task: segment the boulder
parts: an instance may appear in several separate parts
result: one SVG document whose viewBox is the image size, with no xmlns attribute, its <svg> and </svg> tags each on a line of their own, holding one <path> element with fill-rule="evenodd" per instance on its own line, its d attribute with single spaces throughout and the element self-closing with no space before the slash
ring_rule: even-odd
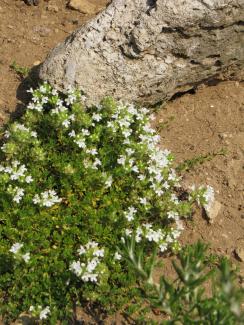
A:
<svg viewBox="0 0 244 325">
<path fill-rule="evenodd" d="M 114 0 L 107 8 L 83 26 L 71 34 L 66 40 L 51 51 L 41 67 L 39 73 L 40 78 L 63 90 L 69 85 L 77 87 L 85 92 L 91 104 L 96 102 L 106 95 L 112 95 L 116 98 L 151 105 L 171 98 L 174 94 L 186 91 L 209 79 L 217 76 L 226 70 L 231 71 L 243 69 L 244 63 L 244 0 L 193 0 L 189 1 L 181 0 Z"/>
</svg>

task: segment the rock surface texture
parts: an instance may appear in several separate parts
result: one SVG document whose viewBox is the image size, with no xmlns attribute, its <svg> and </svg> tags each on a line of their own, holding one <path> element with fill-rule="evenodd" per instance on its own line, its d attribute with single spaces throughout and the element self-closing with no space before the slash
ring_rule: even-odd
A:
<svg viewBox="0 0 244 325">
<path fill-rule="evenodd" d="M 190 0 L 114 0 L 107 8 L 81 28 L 76 31 L 50 53 L 40 69 L 39 76 L 62 90 L 69 85 L 75 86 L 84 91 L 90 102 L 97 102 L 105 95 L 112 95 L 123 100 L 134 101 L 146 104 L 154 104 L 168 99 L 179 92 L 188 90 L 205 80 L 217 75 L 227 68 L 241 69 L 244 65 L 244 0 Z"/>
</svg>

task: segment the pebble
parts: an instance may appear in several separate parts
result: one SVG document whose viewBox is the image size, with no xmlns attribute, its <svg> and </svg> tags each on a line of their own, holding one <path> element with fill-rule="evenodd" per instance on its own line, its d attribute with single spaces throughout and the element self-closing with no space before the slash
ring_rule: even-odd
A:
<svg viewBox="0 0 244 325">
<path fill-rule="evenodd" d="M 70 0 L 68 6 L 72 9 L 80 11 L 81 13 L 88 14 L 95 14 L 101 9 L 99 8 L 88 0 Z"/>
<path fill-rule="evenodd" d="M 205 209 L 206 214 L 209 222 L 210 224 L 214 223 L 214 222 L 216 218 L 219 214 L 222 207 L 221 203 L 216 200 L 215 200 L 212 205 L 208 211 Z"/>
<path fill-rule="evenodd" d="M 42 62 L 38 60 L 34 62 L 33 65 L 33 66 L 37 66 Z"/>
</svg>

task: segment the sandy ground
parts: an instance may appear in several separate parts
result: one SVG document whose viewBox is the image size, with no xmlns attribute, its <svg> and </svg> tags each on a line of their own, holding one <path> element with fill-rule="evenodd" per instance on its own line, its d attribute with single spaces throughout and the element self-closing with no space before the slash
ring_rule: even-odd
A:
<svg viewBox="0 0 244 325">
<path fill-rule="evenodd" d="M 236 81 L 226 81 L 210 86 L 202 86 L 193 94 L 186 94 L 173 100 L 159 110 L 156 115 L 156 126 L 162 138 L 161 145 L 174 153 L 176 160 L 176 165 L 184 160 L 219 152 L 223 149 L 225 153 L 199 165 L 182 175 L 182 179 L 185 189 L 192 184 L 199 185 L 204 185 L 208 184 L 214 187 L 217 201 L 221 204 L 221 209 L 211 225 L 201 211 L 197 210 L 192 219 L 185 222 L 186 231 L 181 239 L 183 243 L 194 242 L 200 239 L 210 243 L 213 252 L 223 254 L 231 258 L 240 268 L 242 274 L 244 275 L 244 262 L 240 261 L 235 253 L 236 248 L 244 249 L 244 211 L 243 207 L 244 141 L 244 84 Z M 73 10 L 66 8 L 67 1 L 61 0 L 41 0 L 38 7 L 27 7 L 22 0 L 0 0 L 0 124 L 5 123 L 15 111 L 24 106 L 25 100 L 26 84 L 22 85 L 16 74 L 9 66 L 15 61 L 18 65 L 30 68 L 44 60 L 48 51 L 91 17 Z M 92 0 L 98 4 L 106 5 L 106 0 Z M 119 324 L 121 320 L 115 318 L 114 322 Z"/>
</svg>

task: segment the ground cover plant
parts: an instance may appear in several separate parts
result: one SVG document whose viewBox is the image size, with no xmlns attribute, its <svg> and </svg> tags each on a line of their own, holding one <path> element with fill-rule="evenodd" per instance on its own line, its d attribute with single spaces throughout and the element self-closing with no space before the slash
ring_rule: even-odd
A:
<svg viewBox="0 0 244 325">
<path fill-rule="evenodd" d="M 180 249 L 178 238 L 183 230 L 182 218 L 190 215 L 192 206 L 197 202 L 203 204 L 207 210 L 213 201 L 213 191 L 211 187 L 194 188 L 182 202 L 177 195 L 180 181 L 172 167 L 173 157 L 169 151 L 158 147 L 159 137 L 150 126 L 150 115 L 147 109 L 115 101 L 111 98 L 106 98 L 97 106 L 87 106 L 85 97 L 79 92 L 70 88 L 65 96 L 45 83 L 35 90 L 31 89 L 32 99 L 21 119 L 9 124 L 3 134 L 0 156 L 0 312 L 6 322 L 14 321 L 22 313 L 27 313 L 37 319 L 53 324 L 60 320 L 64 323 L 69 321 L 73 316 L 73 311 L 87 302 L 96 302 L 111 312 L 130 302 L 133 297 L 139 294 L 137 283 L 138 275 L 128 263 L 126 243 L 132 239 L 142 247 L 146 256 L 154 252 L 161 254 L 171 250 L 177 253 Z"/>
</svg>

